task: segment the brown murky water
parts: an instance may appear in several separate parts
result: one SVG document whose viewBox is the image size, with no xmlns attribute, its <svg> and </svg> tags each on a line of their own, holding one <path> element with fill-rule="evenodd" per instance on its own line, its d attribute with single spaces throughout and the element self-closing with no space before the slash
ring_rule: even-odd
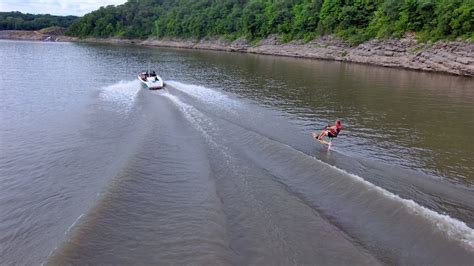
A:
<svg viewBox="0 0 474 266">
<path fill-rule="evenodd" d="M 474 132 L 474 80 L 467 78 L 334 62 L 214 52 L 81 44 L 2 41 L 0 45 L 1 89 L 0 106 L 0 264 L 169 264 L 226 265 L 391 264 L 470 265 L 474 259 L 474 146 L 470 138 Z M 313 141 L 309 135 L 337 118 L 341 118 L 346 128 L 329 149 Z M 141 88 L 134 75 L 150 64 L 167 82 L 167 89 L 152 92 Z"/>
</svg>

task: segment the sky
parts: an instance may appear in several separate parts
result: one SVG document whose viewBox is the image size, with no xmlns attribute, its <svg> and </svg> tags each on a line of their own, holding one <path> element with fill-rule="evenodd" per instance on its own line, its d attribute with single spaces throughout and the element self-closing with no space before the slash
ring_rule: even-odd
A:
<svg viewBox="0 0 474 266">
<path fill-rule="evenodd" d="M 0 11 L 19 11 L 23 13 L 40 14 L 65 15 L 73 15 L 80 16 L 97 9 L 101 6 L 122 4 L 126 2 L 126 0 L 0 0 Z"/>
</svg>

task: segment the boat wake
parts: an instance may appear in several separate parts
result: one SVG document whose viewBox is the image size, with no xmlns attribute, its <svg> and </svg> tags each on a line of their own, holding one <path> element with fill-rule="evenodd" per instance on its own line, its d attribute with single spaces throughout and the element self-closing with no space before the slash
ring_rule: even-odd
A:
<svg viewBox="0 0 474 266">
<path fill-rule="evenodd" d="M 104 87 L 103 94 L 111 93 L 105 102 L 124 107 L 123 103 L 140 106 L 140 112 L 133 112 L 132 119 L 124 119 L 125 126 L 131 123 L 129 140 L 123 141 L 123 133 L 117 134 L 117 142 L 129 143 L 120 153 L 125 158 L 116 164 L 113 177 L 99 200 L 89 212 L 78 217 L 67 230 L 68 238 L 48 259 L 51 264 L 92 264 L 99 261 L 103 264 L 205 264 L 210 261 L 226 264 L 248 265 L 253 264 L 310 264 L 316 261 L 326 265 L 343 264 L 375 265 L 380 264 L 449 264 L 454 257 L 459 264 L 469 264 L 474 257 L 474 231 L 464 222 L 419 204 L 416 192 L 413 197 L 403 197 L 350 172 L 323 161 L 300 147 L 315 146 L 309 135 L 298 131 L 288 118 L 274 110 L 214 89 L 171 81 L 168 88 L 160 91 L 145 91 L 137 97 L 131 81 Z M 342 155 L 335 151 L 334 156 Z"/>
<path fill-rule="evenodd" d="M 140 83 L 137 79 L 132 81 L 120 81 L 114 84 L 110 85 L 100 88 L 100 99 L 110 104 L 110 108 L 121 113 L 126 113 L 130 112 L 136 100 L 137 95 L 141 88 Z"/>
<path fill-rule="evenodd" d="M 240 102 L 225 94 L 208 88 L 174 82 L 170 82 L 171 86 L 187 95 L 198 100 L 193 102 L 195 106 L 185 102 L 187 97 L 181 97 L 168 94 L 164 95 L 177 105 L 183 114 L 213 146 L 218 147 L 223 153 L 224 157 L 232 157 L 228 154 L 237 149 L 251 157 L 253 162 L 271 172 L 281 182 L 291 190 L 298 194 L 317 210 L 325 213 L 330 217 L 334 216 L 334 209 L 347 210 L 347 214 L 353 213 L 353 217 L 340 217 L 333 218 L 335 223 L 347 228 L 355 227 L 340 220 L 349 219 L 360 228 L 349 234 L 361 239 L 365 238 L 370 241 L 360 230 L 369 224 L 382 230 L 393 225 L 391 234 L 396 239 L 396 232 L 405 236 L 413 242 L 418 240 L 402 231 L 413 231 L 407 228 L 418 228 L 428 235 L 424 239 L 435 238 L 450 242 L 456 242 L 470 252 L 474 252 L 474 230 L 461 221 L 444 214 L 439 213 L 420 205 L 411 199 L 405 199 L 383 188 L 373 184 L 361 177 L 321 161 L 273 137 L 271 133 L 252 128 L 252 125 L 264 125 L 263 121 L 274 126 L 276 125 L 271 117 L 261 117 L 262 112 L 255 112 L 255 107 L 245 106 Z M 306 192 L 298 186 L 291 186 L 298 180 L 312 180 L 316 189 Z M 326 199 L 337 199 L 336 203 L 328 201 L 326 206 L 319 199 L 317 204 L 312 204 L 316 190 L 325 195 Z M 253 110 L 256 115 L 244 118 L 238 117 L 223 118 L 232 114 L 237 115 L 238 110 Z M 363 213 L 371 212 L 372 219 L 360 217 L 354 210 L 359 210 Z M 357 220 L 368 220 L 363 224 L 357 224 Z M 391 222 L 385 224 L 387 217 L 393 218 Z M 380 241 L 387 236 L 380 236 Z M 239 143 L 237 148 L 233 143 Z M 351 211 L 348 206 L 353 206 Z"/>
</svg>

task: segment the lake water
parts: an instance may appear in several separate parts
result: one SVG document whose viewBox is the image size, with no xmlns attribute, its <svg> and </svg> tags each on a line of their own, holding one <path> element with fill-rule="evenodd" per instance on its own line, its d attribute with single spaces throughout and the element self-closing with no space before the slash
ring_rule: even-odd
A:
<svg viewBox="0 0 474 266">
<path fill-rule="evenodd" d="M 474 255 L 474 79 L 446 75 L 334 62 L 219 52 L 71 43 L 0 41 L 0 264 L 11 265 L 65 264 L 266 265 L 402 264 L 419 265 L 472 265 Z M 312 140 L 311 133 L 340 118 L 345 127 L 330 149 Z M 135 75 L 149 66 L 159 72 L 167 84 L 164 90 L 150 91 L 142 88 Z"/>
</svg>

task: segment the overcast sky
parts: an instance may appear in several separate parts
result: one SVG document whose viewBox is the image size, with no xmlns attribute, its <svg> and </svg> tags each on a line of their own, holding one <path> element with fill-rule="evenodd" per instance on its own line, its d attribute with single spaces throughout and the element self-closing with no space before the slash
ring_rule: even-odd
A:
<svg viewBox="0 0 474 266">
<path fill-rule="evenodd" d="M 122 4 L 126 2 L 126 0 L 0 0 L 0 11 L 19 11 L 23 13 L 42 14 L 65 15 L 75 15 L 80 16 L 97 9 L 101 6 Z"/>
</svg>

